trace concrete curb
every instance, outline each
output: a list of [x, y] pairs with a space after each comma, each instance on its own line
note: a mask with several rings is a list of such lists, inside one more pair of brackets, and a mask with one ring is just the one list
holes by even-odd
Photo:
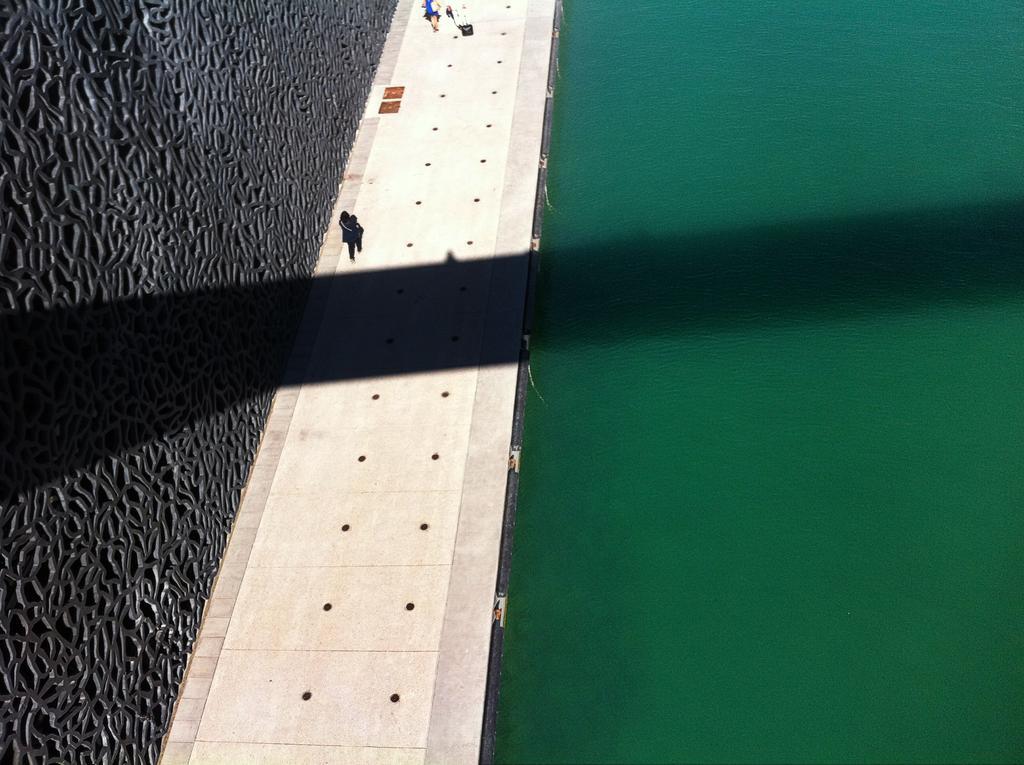
[[[562, 14], [562, 0], [555, 0], [541, 151], [539, 165], [523, 318], [523, 343], [518, 364], [510, 455], [520, 454], [522, 446], [530, 360], [529, 339], [532, 331], [537, 277], [539, 271], [541, 254], [539, 248], [544, 212], [547, 200], [546, 186], [551, 134], [554, 90], [558, 72], [557, 62]], [[479, 761], [483, 765], [490, 765], [494, 762], [504, 637], [504, 612], [492, 622]], [[518, 503], [519, 469], [517, 464], [510, 467], [507, 480], [495, 596], [495, 603], [506, 607], [510, 574], [514, 530]]]

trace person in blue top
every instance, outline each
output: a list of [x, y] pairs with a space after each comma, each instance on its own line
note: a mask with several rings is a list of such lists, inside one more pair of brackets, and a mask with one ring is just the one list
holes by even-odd
[[440, 0], [423, 0], [423, 5], [425, 9], [425, 16], [431, 23], [434, 32], [439, 32], [439, 23], [441, 8]]

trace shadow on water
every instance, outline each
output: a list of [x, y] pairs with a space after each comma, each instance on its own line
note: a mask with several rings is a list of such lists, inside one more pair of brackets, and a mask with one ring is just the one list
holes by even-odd
[[[362, 272], [209, 291], [145, 297], [105, 304], [0, 315], [0, 395], [5, 413], [0, 420], [0, 502], [102, 458], [187, 428], [190, 424], [274, 387], [516, 362], [519, 349], [514, 337], [483, 332], [483, 315], [498, 308], [510, 316], [522, 309], [518, 289], [500, 289], [522, 281], [528, 257], [520, 254], [481, 260]], [[537, 315], [548, 351], [555, 352], [583, 343], [615, 343], [629, 337], [728, 332], [755, 325], [821, 320], [921, 308], [934, 303], [982, 304], [1019, 297], [1024, 291], [1024, 199], [984, 205], [894, 213], [667, 238], [645, 236], [544, 253]], [[327, 304], [321, 318], [337, 328], [323, 337], [313, 365], [293, 365], [281, 374], [285, 362], [254, 363], [268, 343], [292, 333], [295, 319], [253, 306], [287, 305], [298, 292], [310, 294], [306, 320], [315, 329], [321, 319], [311, 306]], [[544, 285], [560, 281], [560, 304], [544, 303]], [[186, 377], [196, 368], [204, 370], [204, 382]], [[58, 367], [39, 360], [63, 358]], [[199, 324], [201, 333], [181, 331]]]
[[630, 240], [597, 245], [584, 252], [546, 250], [539, 291], [557, 281], [559, 302], [539, 301], [537, 325], [551, 335], [545, 339], [553, 351], [578, 342], [615, 343], [627, 337], [672, 336], [743, 331], [752, 326], [848, 318], [879, 313], [914, 311], [935, 303], [981, 304], [1018, 297], [1024, 287], [1024, 199], [990, 204], [735, 229], [669, 239], [640, 235]]

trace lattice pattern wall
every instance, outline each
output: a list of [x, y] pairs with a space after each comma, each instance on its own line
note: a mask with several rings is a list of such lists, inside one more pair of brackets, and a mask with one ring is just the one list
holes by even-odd
[[344, 165], [396, 0], [0, 0], [0, 634], [0, 762], [154, 762], [167, 727], [181, 675], [261, 431]]

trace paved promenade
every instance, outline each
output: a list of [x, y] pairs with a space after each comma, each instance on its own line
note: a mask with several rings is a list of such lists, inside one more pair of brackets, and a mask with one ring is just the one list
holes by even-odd
[[[317, 278], [286, 379], [304, 381], [279, 391], [195, 649], [162, 759], [163, 764], [472, 763], [478, 758], [525, 289], [551, 43], [554, 0], [501, 0], [473, 4], [474, 36], [463, 38], [446, 18], [436, 34], [423, 18], [419, 0], [401, 0], [322, 249]], [[343, 250], [336, 222], [342, 208], [356, 213], [366, 229], [365, 251], [352, 264]], [[379, 113], [386, 88], [403, 87], [398, 111]]]

